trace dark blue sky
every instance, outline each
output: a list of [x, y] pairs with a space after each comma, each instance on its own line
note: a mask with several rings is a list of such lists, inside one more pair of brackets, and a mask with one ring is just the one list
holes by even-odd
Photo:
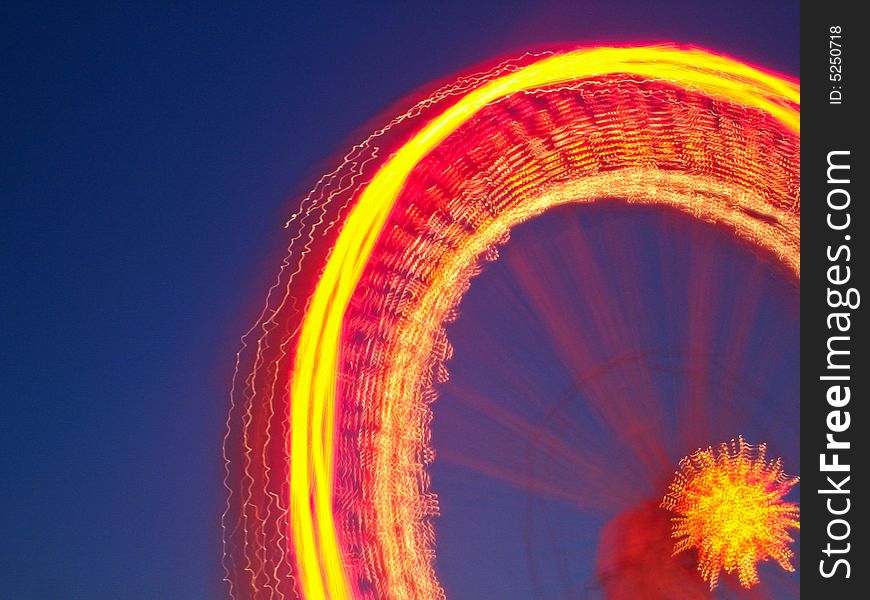
[[218, 520], [223, 501], [220, 450], [230, 374], [240, 335], [255, 318], [284, 242], [282, 225], [299, 195], [374, 116], [411, 91], [483, 60], [551, 42], [661, 40], [700, 44], [797, 76], [798, 72], [798, 11], [796, 2], [663, 3], [645, 2], [461, 2], [201, 4], [6, 2], [0, 11], [3, 62], [0, 251], [2, 259], [2, 408], [0, 414], [1, 598], [107, 598], [180, 599], [221, 597]]

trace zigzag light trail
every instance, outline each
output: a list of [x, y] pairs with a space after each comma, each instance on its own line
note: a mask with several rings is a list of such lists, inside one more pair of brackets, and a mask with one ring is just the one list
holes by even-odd
[[621, 197], [630, 204], [669, 206], [727, 229], [771, 255], [799, 278], [799, 89], [794, 82], [700, 50], [657, 46], [637, 48], [594, 48], [541, 56], [529, 55], [443, 89], [359, 145], [339, 168], [322, 180], [288, 224], [296, 228], [290, 252], [239, 357], [225, 447], [229, 501], [223, 518], [226, 574], [234, 597], [319, 598], [443, 598], [432, 564], [436, 500], [428, 489], [430, 407], [451, 351], [444, 330], [484, 256], [505, 240], [514, 226], [560, 204]]

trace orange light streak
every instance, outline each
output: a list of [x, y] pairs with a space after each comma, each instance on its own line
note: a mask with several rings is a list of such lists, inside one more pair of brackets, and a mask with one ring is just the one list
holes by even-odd
[[[238, 378], [239, 418], [234, 430], [231, 412], [226, 445], [241, 447], [240, 487], [227, 478], [231, 497], [224, 520], [228, 579], [240, 582], [234, 591], [244, 596], [348, 599], [354, 597], [443, 598], [432, 567], [433, 532], [427, 519], [438, 511], [424, 471], [432, 455], [428, 447], [428, 406], [450, 350], [443, 329], [485, 254], [504, 240], [513, 226], [558, 204], [616, 197], [634, 203], [669, 205], [725, 227], [771, 254], [799, 278], [799, 87], [793, 82], [703, 50], [656, 46], [637, 48], [596, 48], [551, 55], [527, 64], [507, 64], [442, 93], [425, 107], [440, 110], [403, 144], [387, 154], [367, 184], [361, 167], [376, 158], [354, 159], [317, 193], [326, 201], [307, 204], [298, 220], [316, 224], [296, 236], [302, 246], [295, 269], [288, 259], [264, 311], [250, 375]], [[331, 217], [341, 228], [323, 264], [309, 258], [318, 225], [328, 223], [328, 203], [336, 197], [350, 209]], [[313, 294], [289, 291], [300, 272], [313, 279]], [[236, 457], [225, 449], [229, 473]]]

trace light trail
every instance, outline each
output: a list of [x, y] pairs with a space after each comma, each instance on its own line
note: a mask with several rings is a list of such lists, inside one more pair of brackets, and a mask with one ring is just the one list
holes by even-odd
[[[502, 67], [441, 94], [418, 112], [425, 125], [390, 152], [372, 151], [369, 162], [381, 164], [368, 182], [356, 158], [317, 193], [328, 202], [306, 204], [298, 220], [314, 219], [315, 227], [301, 227], [294, 240], [306, 239], [293, 270], [288, 259], [254, 331], [260, 331], [248, 377], [238, 376], [225, 446], [230, 504], [224, 517], [227, 576], [238, 596], [325, 598], [442, 598], [432, 565], [433, 534], [429, 518], [438, 511], [424, 469], [433, 456], [428, 447], [429, 404], [450, 352], [443, 330], [484, 255], [504, 240], [513, 226], [558, 204], [618, 197], [633, 203], [671, 206], [727, 228], [772, 255], [799, 278], [799, 87], [793, 82], [702, 50], [658, 47], [580, 49]], [[317, 254], [315, 230], [331, 219], [341, 228]], [[329, 201], [342, 201], [338, 214], [328, 217]]]

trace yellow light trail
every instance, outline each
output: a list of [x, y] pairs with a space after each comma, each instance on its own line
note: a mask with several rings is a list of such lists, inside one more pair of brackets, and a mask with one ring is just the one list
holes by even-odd
[[290, 502], [290, 527], [296, 552], [299, 586], [304, 598], [343, 600], [351, 598], [351, 588], [345, 569], [333, 515], [334, 440], [336, 399], [336, 377], [344, 313], [383, 227], [409, 174], [423, 157], [482, 108], [508, 95], [615, 73], [665, 82], [768, 113], [794, 134], [799, 135], [799, 86], [738, 62], [698, 50], [656, 46], [639, 48], [596, 48], [555, 55], [498, 78], [467, 94], [429, 123], [388, 160], [362, 192], [345, 221], [305, 315], [299, 337], [291, 381]]

